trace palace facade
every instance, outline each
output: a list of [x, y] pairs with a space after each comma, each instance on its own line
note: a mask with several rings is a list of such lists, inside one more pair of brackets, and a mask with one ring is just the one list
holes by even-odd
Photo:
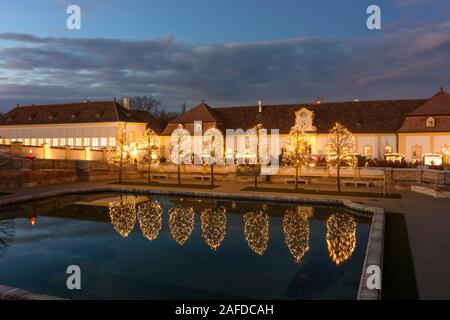
[[450, 155], [450, 94], [443, 89], [429, 99], [402, 100], [357, 101], [326, 103], [320, 102], [307, 104], [261, 105], [213, 108], [203, 102], [170, 122], [161, 134], [163, 141], [162, 145], [167, 147], [172, 132], [181, 125], [193, 135], [195, 130], [193, 122], [202, 121], [202, 131], [212, 127], [219, 128], [224, 134], [226, 129], [241, 129], [245, 131], [253, 127], [259, 122], [267, 129], [269, 135], [271, 130], [279, 129], [280, 139], [278, 153], [282, 154], [289, 131], [296, 124], [300, 125], [308, 136], [311, 154], [324, 156], [329, 132], [336, 122], [343, 123], [354, 135], [354, 152], [373, 159], [383, 159], [385, 154], [399, 153], [405, 156], [406, 161], [422, 161], [424, 154], [435, 154]]
[[260, 122], [267, 131], [279, 130], [280, 141], [277, 152], [281, 154], [291, 127], [298, 123], [308, 135], [310, 153], [314, 155], [324, 155], [329, 131], [338, 121], [348, 128], [354, 134], [354, 152], [373, 159], [382, 159], [387, 154], [398, 153], [404, 155], [407, 161], [422, 160], [425, 154], [450, 155], [450, 94], [443, 89], [429, 99], [401, 100], [357, 101], [325, 103], [320, 102], [305, 104], [261, 105], [213, 108], [203, 102], [169, 122], [165, 128], [161, 128], [157, 120], [148, 112], [129, 109], [129, 102], [125, 99], [121, 104], [115, 101], [74, 103], [57, 105], [31, 106], [19, 106], [0, 117], [0, 144], [7, 145], [17, 141], [25, 146], [38, 147], [45, 145], [53, 148], [94, 149], [107, 149], [114, 146], [117, 129], [121, 125], [125, 125], [131, 142], [137, 145], [146, 128], [151, 128], [160, 135], [160, 143], [162, 155], [168, 157], [170, 134], [181, 125], [193, 135], [198, 121], [202, 122], [202, 132], [213, 127], [219, 129], [225, 134], [226, 129], [241, 130], [246, 131]]
[[96, 149], [109, 148], [115, 146], [115, 140], [118, 127], [123, 125], [126, 129], [129, 140], [133, 142], [137, 140], [148, 127], [160, 132], [159, 123], [152, 114], [139, 110], [130, 110], [128, 100], [121, 104], [115, 101], [72, 103], [68, 104], [17, 106], [7, 113], [0, 117], [0, 144], [8, 145], [14, 142], [20, 142], [25, 146], [40, 146], [45, 145], [55, 148], [63, 148], [67, 146], [71, 148], [88, 148]]

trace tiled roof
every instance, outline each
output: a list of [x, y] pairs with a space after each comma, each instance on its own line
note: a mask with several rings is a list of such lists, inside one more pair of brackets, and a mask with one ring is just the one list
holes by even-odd
[[444, 90], [440, 90], [439, 92], [428, 101], [421, 106], [415, 110], [409, 113], [408, 116], [425, 116], [450, 115], [450, 94]]
[[168, 122], [171, 123], [189, 123], [193, 122], [197, 120], [201, 120], [204, 122], [220, 122], [220, 118], [216, 114], [214, 109], [213, 109], [204, 102], [203, 102], [176, 118]]
[[119, 121], [126, 122], [131, 122], [150, 123], [150, 126], [158, 124], [158, 122], [153, 116], [144, 111], [128, 110], [115, 101], [99, 101], [95, 102], [88, 102], [64, 104], [44, 105], [18, 106], [2, 116], [0, 119], [0, 125], [28, 125], [51, 124], [86, 123], [109, 122], [115, 122]]
[[[398, 131], [402, 124], [406, 115], [416, 109], [428, 100], [384, 100], [382, 101], [366, 101], [311, 104], [302, 104], [268, 105], [263, 107], [263, 113], [262, 118], [263, 126], [267, 129], [279, 129], [281, 134], [285, 134], [289, 132], [295, 121], [295, 112], [304, 107], [314, 112], [314, 116], [313, 126], [317, 126], [317, 133], [327, 133], [337, 121], [345, 125], [348, 129], [354, 133], [394, 133]], [[214, 111], [215, 118], [217, 118], [217, 127], [224, 131], [225, 128], [234, 129], [240, 128], [246, 130], [254, 126], [256, 122], [256, 118], [258, 110], [258, 106], [252, 106], [227, 107], [210, 109]], [[188, 114], [196, 108], [171, 121], [162, 134], [168, 136], [173, 129], [175, 124], [191, 122], [195, 120], [201, 120], [205, 122], [211, 121], [211, 118], [202, 118], [202, 114]]]
[[415, 132], [450, 132], [450, 116], [434, 116], [435, 122], [435, 127], [427, 127], [427, 120], [430, 116], [408, 116], [405, 120], [402, 126], [398, 131], [402, 133]]

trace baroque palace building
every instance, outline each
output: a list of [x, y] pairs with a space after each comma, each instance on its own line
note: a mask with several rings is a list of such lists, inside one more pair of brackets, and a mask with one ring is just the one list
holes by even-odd
[[212, 108], [203, 102], [170, 122], [161, 134], [163, 141], [162, 145], [167, 146], [171, 134], [180, 124], [194, 135], [194, 121], [202, 121], [203, 132], [212, 127], [219, 128], [224, 134], [226, 129], [239, 129], [246, 130], [255, 126], [258, 118], [270, 136], [270, 130], [279, 129], [280, 140], [278, 153], [281, 154], [291, 127], [297, 124], [303, 127], [308, 136], [311, 154], [324, 156], [329, 132], [336, 122], [343, 123], [354, 135], [354, 152], [373, 159], [383, 159], [385, 154], [399, 153], [405, 156], [406, 161], [421, 161], [425, 154], [433, 154], [450, 155], [450, 94], [442, 89], [430, 99], [404, 100], [357, 101], [327, 103], [297, 104], [240, 106], [234, 107]]
[[52, 148], [95, 149], [107, 149], [114, 146], [117, 129], [121, 124], [126, 126], [130, 142], [137, 146], [144, 131], [149, 127], [159, 134], [162, 155], [167, 157], [169, 150], [169, 140], [172, 132], [181, 125], [194, 135], [194, 122], [202, 121], [202, 132], [212, 127], [220, 129], [224, 134], [226, 129], [247, 131], [260, 121], [270, 136], [270, 130], [279, 129], [280, 141], [277, 152], [281, 155], [287, 137], [291, 127], [297, 124], [303, 127], [308, 136], [311, 155], [324, 155], [329, 131], [337, 121], [348, 127], [354, 136], [354, 152], [375, 159], [383, 159], [385, 154], [399, 153], [405, 156], [406, 161], [421, 161], [426, 154], [450, 155], [450, 94], [442, 89], [430, 99], [362, 101], [324, 103], [319, 102], [307, 104], [261, 105], [213, 108], [203, 102], [169, 122], [162, 132], [157, 120], [148, 112], [129, 109], [129, 101], [125, 99], [121, 104], [115, 101], [74, 103], [61, 105], [27, 106], [19, 106], [0, 117], [0, 143], [6, 145], [19, 141], [23, 146], [38, 147], [45, 145]]

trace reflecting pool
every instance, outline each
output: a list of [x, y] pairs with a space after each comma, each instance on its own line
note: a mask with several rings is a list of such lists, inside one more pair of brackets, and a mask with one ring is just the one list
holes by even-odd
[[[74, 299], [355, 299], [357, 294], [372, 219], [345, 210], [339, 207], [312, 207], [307, 205], [174, 197], [153, 195], [90, 194], [65, 196], [0, 208], [0, 284], [22, 288], [51, 295]], [[68, 290], [66, 284], [67, 276], [66, 270], [69, 265], [78, 265], [81, 269], [81, 290]]]

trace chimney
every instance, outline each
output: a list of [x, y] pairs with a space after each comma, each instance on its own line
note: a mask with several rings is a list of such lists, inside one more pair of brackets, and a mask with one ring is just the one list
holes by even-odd
[[263, 102], [264, 101], [260, 100], [258, 102], [258, 112], [261, 113], [262, 112]]
[[124, 97], [123, 100], [123, 107], [129, 110], [130, 110], [130, 98], [128, 97]]

